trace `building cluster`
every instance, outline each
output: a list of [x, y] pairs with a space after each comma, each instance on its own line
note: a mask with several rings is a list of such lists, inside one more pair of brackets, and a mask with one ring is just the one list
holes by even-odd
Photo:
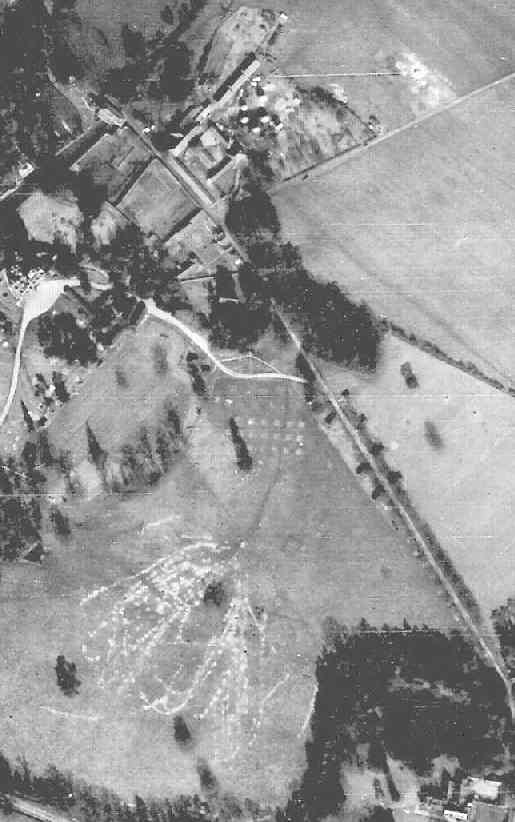
[[459, 781], [450, 781], [448, 786], [447, 795], [444, 799], [431, 799], [416, 808], [416, 814], [451, 822], [515, 822], [515, 805], [512, 798], [505, 792], [502, 782], [484, 778], [468, 777]]
[[[94, 231], [99, 242], [109, 242], [118, 229], [129, 222], [136, 224], [147, 238], [168, 252], [169, 267], [184, 280], [189, 277], [212, 276], [219, 264], [235, 271], [241, 262], [228, 239], [167, 166], [166, 154], [157, 154], [125, 123], [103, 136], [72, 165], [75, 172], [87, 171], [96, 184], [105, 188], [107, 200], [94, 226]], [[174, 151], [174, 158], [178, 155], [190, 174], [207, 193], [214, 208], [229, 195], [238, 179], [241, 160], [222, 132], [206, 120], [201, 129], [197, 129], [184, 140], [180, 152]]]

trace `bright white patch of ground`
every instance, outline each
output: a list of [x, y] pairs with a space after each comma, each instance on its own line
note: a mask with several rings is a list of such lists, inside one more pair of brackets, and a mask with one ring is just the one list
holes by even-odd
[[414, 96], [412, 107], [415, 115], [419, 116], [429, 110], [445, 105], [455, 98], [456, 94], [449, 80], [439, 72], [431, 69], [421, 61], [417, 55], [411, 52], [404, 52], [394, 63], [401, 76], [407, 80], [411, 92]]
[[50, 244], [58, 240], [67, 245], [75, 252], [77, 244], [79, 231], [83, 221], [83, 216], [75, 197], [71, 192], [61, 195], [48, 195], [40, 191], [35, 191], [23, 203], [18, 210], [31, 239]]

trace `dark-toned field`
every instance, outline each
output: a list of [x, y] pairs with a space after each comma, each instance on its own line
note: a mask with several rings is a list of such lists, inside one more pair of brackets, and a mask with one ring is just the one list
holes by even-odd
[[320, 278], [334, 280], [358, 298], [364, 299], [377, 311], [439, 345], [455, 357], [476, 362], [484, 370], [515, 381], [513, 334], [515, 303], [513, 220], [515, 201], [512, 179], [514, 166], [511, 138], [514, 122], [515, 79], [510, 78], [417, 125], [378, 142], [340, 162], [319, 169], [312, 179], [289, 184], [277, 191], [274, 198], [286, 236], [301, 247], [306, 266]]
[[[299, 387], [280, 381], [242, 381], [211, 374], [210, 399], [199, 401], [201, 412], [187, 434], [188, 447], [167, 478], [149, 493], [78, 499], [67, 507], [74, 533], [68, 545], [49, 542], [54, 551], [40, 570], [28, 565], [6, 568], [0, 590], [0, 617], [5, 661], [0, 678], [0, 732], [8, 755], [24, 754], [35, 767], [43, 768], [49, 761], [95, 783], [104, 783], [125, 795], [198, 791], [197, 756], [205, 757], [225, 790], [273, 803], [285, 800], [291, 780], [303, 773], [305, 740], [315, 686], [315, 664], [326, 616], [354, 625], [363, 617], [376, 624], [424, 623], [444, 629], [456, 624], [446, 602], [411, 549], [364, 494], [312, 418]], [[59, 652], [76, 662], [82, 685], [78, 696], [66, 698], [56, 688], [53, 666]], [[254, 461], [250, 472], [238, 470], [228, 427], [233, 417]], [[182, 714], [193, 733], [193, 746], [184, 751], [173, 739], [173, 717]], [[219, 606], [203, 602], [208, 584], [220, 582], [225, 596]], [[110, 401], [106, 370], [98, 383], [94, 406]], [[134, 350], [134, 379], [145, 369], [145, 344]], [[117, 429], [111, 441], [99, 417], [103, 445], [109, 449], [124, 439]], [[176, 396], [175, 368], [161, 378], [172, 396]], [[123, 408], [118, 421], [122, 432], [134, 429]], [[70, 419], [62, 428], [65, 443], [74, 429]], [[141, 330], [148, 340], [151, 324]]]

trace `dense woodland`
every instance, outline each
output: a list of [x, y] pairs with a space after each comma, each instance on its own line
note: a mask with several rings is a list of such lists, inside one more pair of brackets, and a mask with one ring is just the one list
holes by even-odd
[[[379, 631], [362, 620], [358, 630], [350, 632], [330, 619], [326, 625], [325, 647], [317, 662], [318, 692], [311, 724], [312, 740], [306, 744], [307, 766], [301, 785], [294, 793], [286, 809], [279, 815], [281, 820], [319, 820], [340, 810], [345, 800], [340, 775], [346, 764], [357, 764], [357, 745], [369, 745], [369, 765], [387, 771], [387, 755], [406, 764], [420, 776], [431, 777], [433, 759], [441, 754], [456, 758], [465, 772], [480, 774], [506, 772], [506, 746], [512, 746], [504, 687], [494, 670], [483, 663], [462, 635], [456, 631], [447, 636], [435, 630], [412, 627], [405, 623], [401, 629], [385, 626]], [[391, 785], [390, 794], [397, 789]]]

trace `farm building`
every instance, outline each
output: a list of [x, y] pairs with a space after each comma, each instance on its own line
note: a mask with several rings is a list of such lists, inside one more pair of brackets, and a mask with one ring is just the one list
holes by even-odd
[[176, 227], [188, 220], [197, 210], [197, 206], [181, 187], [170, 172], [157, 160], [153, 160], [145, 169], [118, 203], [118, 207], [123, 214], [139, 225], [145, 234], [154, 234], [163, 241], [170, 237]]
[[476, 799], [485, 800], [489, 802], [494, 802], [498, 801], [502, 785], [500, 781], [470, 777], [462, 782], [460, 789], [460, 797], [461, 801], [465, 801], [472, 794]]

